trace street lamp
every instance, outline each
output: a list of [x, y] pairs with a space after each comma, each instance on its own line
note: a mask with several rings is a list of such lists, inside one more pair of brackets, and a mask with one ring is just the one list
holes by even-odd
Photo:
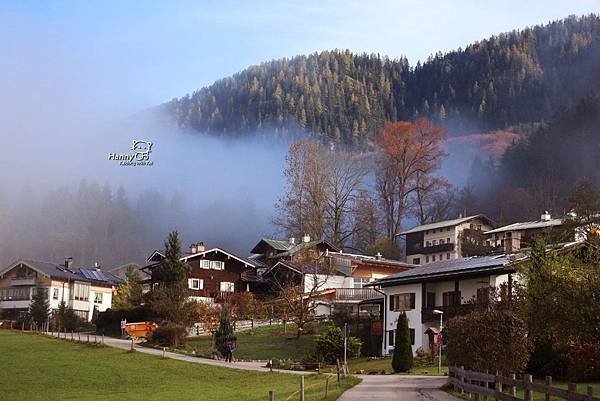
[[439, 335], [438, 333], [439, 357], [438, 370], [438, 374], [441, 374], [442, 354], [442, 339], [443, 319], [443, 311], [436, 309], [432, 311], [435, 314], [439, 314], [440, 316]]

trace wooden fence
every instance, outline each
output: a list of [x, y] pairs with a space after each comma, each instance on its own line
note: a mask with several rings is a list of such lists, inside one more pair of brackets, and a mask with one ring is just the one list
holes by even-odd
[[[545, 401], [549, 401], [553, 398], [558, 398], [570, 401], [600, 401], [600, 398], [593, 396], [593, 391], [592, 386], [588, 386], [586, 394], [577, 393], [577, 385], [574, 383], [568, 383], [568, 389], [559, 388], [552, 385], [552, 378], [548, 375], [544, 384], [533, 382], [531, 375], [526, 374], [518, 378], [514, 373], [508, 377], [497, 374], [485, 373], [467, 370], [462, 367], [450, 367], [449, 372], [449, 382], [455, 391], [462, 393], [466, 393], [470, 398], [474, 396], [475, 400], [479, 401], [482, 396], [484, 401], [493, 398], [498, 401], [533, 401], [533, 393], [540, 393], [545, 395]], [[518, 389], [523, 390], [523, 398], [517, 397]]]

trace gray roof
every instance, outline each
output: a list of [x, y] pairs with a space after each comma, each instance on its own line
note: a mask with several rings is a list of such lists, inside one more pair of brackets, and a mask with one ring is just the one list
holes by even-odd
[[482, 214], [477, 214], [479, 215], [474, 215], [455, 219], [442, 221], [434, 223], [422, 225], [417, 226], [405, 231], [399, 233], [398, 235], [402, 235], [441, 228], [455, 226], [463, 223], [477, 218], [481, 218], [490, 222], [490, 224], [494, 222], [486, 216]]
[[515, 223], [501, 227], [486, 232], [483, 234], [491, 234], [512, 231], [531, 229], [546, 228], [555, 226], [559, 226], [563, 224], [563, 219], [559, 218], [555, 218], [555, 219], [524, 222]]
[[84, 268], [86, 267], [66, 269], [65, 265], [48, 262], [29, 260], [19, 260], [1, 271], [3, 273], [7, 272], [22, 263], [28, 266], [42, 274], [48, 277], [59, 280], [72, 280], [111, 285], [117, 285], [123, 282], [120, 278], [108, 272], [93, 268]]
[[460, 258], [430, 263], [426, 265], [420, 266], [397, 273], [375, 281], [366, 285], [371, 286], [378, 285], [385, 286], [411, 282], [419, 282], [431, 279], [438, 279], [450, 276], [454, 276], [467, 275], [480, 272], [489, 272], [497, 270], [502, 270], [507, 264], [511, 263], [514, 259], [506, 255], [494, 255], [492, 256], [487, 256]]

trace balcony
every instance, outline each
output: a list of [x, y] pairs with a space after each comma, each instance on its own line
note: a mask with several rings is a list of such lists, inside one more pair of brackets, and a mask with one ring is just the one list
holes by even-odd
[[438, 322], [440, 319], [440, 315], [433, 312], [434, 310], [438, 310], [443, 311], [443, 320], [446, 321], [452, 318], [457, 316], [461, 316], [469, 313], [473, 311], [477, 306], [476, 304], [468, 303], [469, 304], [464, 304], [449, 306], [439, 306], [423, 308], [422, 311], [422, 323], [434, 322]]
[[430, 254], [439, 253], [450, 252], [454, 251], [455, 245], [454, 243], [445, 243], [443, 244], [433, 245], [424, 247], [419, 250], [418, 253], [425, 254], [425, 255]]
[[372, 288], [336, 288], [334, 297], [335, 301], [360, 301], [368, 299], [379, 298], [383, 295], [379, 293]]
[[36, 278], [34, 277], [30, 277], [28, 278], [13, 278], [10, 283], [11, 283], [11, 286], [34, 286], [36, 283]]

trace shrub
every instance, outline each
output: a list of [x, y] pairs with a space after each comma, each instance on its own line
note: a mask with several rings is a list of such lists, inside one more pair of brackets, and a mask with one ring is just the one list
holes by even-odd
[[395, 341], [395, 346], [392, 361], [392, 367], [395, 372], [408, 372], [413, 366], [413, 356], [408, 320], [405, 313], [401, 313], [398, 319]]
[[[335, 362], [337, 359], [342, 360], [344, 355], [344, 337], [343, 332], [338, 326], [330, 326], [324, 333], [316, 336], [315, 340], [316, 352], [316, 356], [318, 360], [322, 360], [326, 362]], [[356, 357], [360, 356], [360, 351], [362, 343], [358, 338], [350, 336], [347, 339], [347, 357]]]
[[222, 312], [219, 327], [215, 334], [215, 346], [219, 352], [223, 357], [227, 356], [229, 350], [227, 346], [227, 342], [236, 340], [230, 320], [229, 310], [226, 306]]
[[522, 372], [527, 365], [530, 355], [530, 342], [527, 336], [526, 325], [523, 320], [511, 311], [496, 307], [492, 304], [488, 309], [475, 310], [467, 315], [453, 318], [449, 320], [444, 330], [445, 338], [447, 342], [448, 361], [452, 365], [464, 366], [468, 369], [480, 371], [499, 371], [507, 374]]
[[168, 346], [173, 345], [177, 346], [185, 338], [187, 334], [187, 330], [185, 326], [176, 324], [169, 322], [165, 322], [157, 327], [155, 331], [151, 335], [148, 340], [150, 343], [157, 344], [163, 346]]
[[580, 342], [569, 345], [566, 352], [567, 370], [569, 379], [579, 381], [595, 381], [600, 379], [600, 341], [591, 342]]

